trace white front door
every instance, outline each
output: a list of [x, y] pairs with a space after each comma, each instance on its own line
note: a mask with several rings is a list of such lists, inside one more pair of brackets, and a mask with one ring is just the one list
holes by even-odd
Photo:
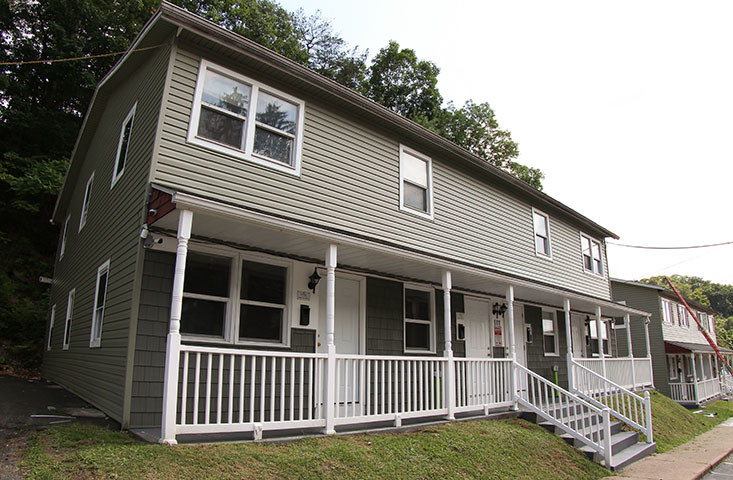
[[464, 315], [464, 321], [466, 329], [466, 358], [482, 358], [490, 356], [491, 347], [490, 324], [490, 305], [488, 301], [476, 298], [465, 297], [464, 306], [465, 310]]
[[516, 362], [526, 368], [527, 363], [526, 358], [526, 333], [524, 317], [524, 309], [523, 305], [514, 305], [514, 339], [516, 347]]
[[571, 314], [571, 326], [573, 349], [572, 347], [573, 357], [578, 358], [585, 358], [585, 321], [583, 315]]
[[335, 338], [336, 352], [340, 354], [360, 354], [360, 327], [361, 305], [361, 282], [358, 280], [338, 276], [335, 282]]

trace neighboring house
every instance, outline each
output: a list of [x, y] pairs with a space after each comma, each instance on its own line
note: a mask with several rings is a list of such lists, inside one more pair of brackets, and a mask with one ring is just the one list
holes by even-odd
[[600, 440], [603, 404], [559, 390], [555, 382], [568, 388], [568, 366], [584, 371], [572, 358], [591, 368], [586, 375], [603, 385], [606, 361], [622, 372], [636, 362], [638, 374], [629, 389], [651, 385], [650, 359], [611, 359], [608, 322], [617, 316], [641, 324], [647, 312], [612, 302], [604, 238], [617, 236], [591, 220], [448, 141], [340, 85], [254, 43], [165, 2], [134, 43], [132, 48], [161, 47], [126, 54], [98, 86], [78, 140], [52, 220], [62, 228], [51, 296], [51, 308], [43, 376], [70, 389], [130, 429], [145, 429], [171, 444], [186, 435], [276, 431], [334, 430], [510, 409], [521, 406], [551, 417], [547, 395], [579, 406], [594, 427], [575, 431], [566, 414], [557, 423], [610, 460], [611, 448]]
[[[698, 405], [721, 395], [721, 387], [725, 388], [726, 377], [724, 368], [693, 318], [685, 308], [673, 291], [658, 286], [616, 279], [612, 279], [613, 298], [617, 301], [622, 301], [631, 306], [642, 309], [651, 313], [649, 331], [655, 386], [662, 393], [683, 404]], [[690, 299], [684, 299], [688, 304], [712, 339], [716, 341], [714, 316], [718, 313]], [[631, 339], [643, 341], [644, 333], [639, 326], [631, 324]], [[718, 347], [730, 363], [733, 359], [733, 351], [722, 347]], [[622, 342], [618, 342], [618, 348], [621, 355], [625, 355], [629, 348]], [[634, 341], [632, 348], [636, 353], [639, 342]]]

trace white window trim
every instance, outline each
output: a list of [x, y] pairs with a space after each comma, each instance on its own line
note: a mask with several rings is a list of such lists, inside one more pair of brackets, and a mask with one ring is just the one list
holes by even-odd
[[[292, 289], [292, 282], [293, 262], [288, 260], [263, 254], [240, 252], [214, 246], [197, 246], [188, 250], [198, 253], [229, 258], [232, 263], [230, 270], [230, 288], [228, 297], [222, 297], [183, 292], [183, 297], [226, 302], [226, 311], [222, 337], [185, 333], [181, 332], [182, 339], [190, 341], [205, 343], [255, 346], [285, 348], [290, 347], [292, 319], [290, 318], [291, 310], [290, 300]], [[282, 342], [239, 340], [240, 311], [239, 307], [243, 302], [240, 298], [240, 288], [242, 265], [244, 260], [280, 266], [287, 268], [285, 303], [283, 314]], [[279, 307], [282, 305], [269, 304], [261, 302], [245, 301], [245, 303]]]
[[47, 344], [47, 351], [51, 351], [52, 345], [52, 337], [55, 318], [56, 305], [54, 303], [51, 310], [49, 326]]
[[[672, 303], [668, 300], [662, 298], [660, 307], [662, 319], [662, 324], [672, 325], [674, 324], [674, 320], [672, 312]], [[669, 305], [669, 310], [665, 311], [665, 305]]]
[[[533, 246], [536, 256], [544, 259], [552, 260], [552, 244], [551, 235], [550, 219], [549, 215], [533, 207], [532, 210], [532, 223], [534, 235], [532, 241], [533, 239]], [[536, 245], [536, 238], [538, 235], [535, 226], [534, 219], [535, 215], [539, 215], [545, 218], [547, 230], [547, 237], [548, 253], [543, 253], [538, 251]]]
[[90, 205], [92, 194], [90, 188], [93, 189], [93, 183], [95, 175], [93, 171], [85, 185], [84, 192], [83, 201], [80, 215], [79, 226], [78, 232], [81, 232], [84, 226], [86, 225], [88, 216], [88, 212]]
[[[130, 145], [132, 134], [132, 130], [134, 126], [134, 118], [136, 110], [137, 102], [135, 102], [123, 121], [121, 127], [120, 132], [112, 176], [110, 189], [114, 187], [117, 182], [123, 175], [127, 166], [127, 159], [129, 155]], [[129, 120], [131, 122], [130, 135], [128, 139], [127, 149], [125, 153], [124, 163], [121, 171], [117, 174], [120, 158], [121, 148], [122, 146], [125, 128], [125, 127]]]
[[71, 215], [69, 214], [64, 222], [62, 231], [61, 244], [59, 250], [59, 260], [61, 260], [64, 256], [68, 238], [68, 227], [70, 223]]
[[[400, 210], [415, 215], [432, 220], [434, 219], [433, 198], [433, 179], [432, 158], [425, 155], [404, 145], [401, 144], [399, 148], [399, 204]], [[426, 162], [427, 166], [427, 205], [428, 211], [424, 212], [404, 205], [404, 179], [402, 166], [403, 160], [403, 155], [406, 153]]]
[[[604, 262], [604, 257], [603, 253], [604, 251], [603, 244], [604, 243], [589, 235], [580, 232], [579, 241], [580, 239], [580, 244], [581, 264], [584, 272], [591, 275], [598, 277], [605, 278], [606, 266]], [[591, 243], [591, 265], [594, 266], [593, 251], [593, 241], [599, 245], [599, 251], [601, 268], [601, 272], [596, 272], [592, 269], [586, 268], [584, 259], [583, 248], [583, 238], [589, 239]]]
[[[403, 353], [428, 354], [436, 354], [435, 321], [435, 306], [434, 289], [432, 288], [417, 284], [403, 283]], [[406, 315], [405, 304], [405, 290], [408, 289], [428, 292], [430, 296], [429, 304], [430, 310], [430, 320], [428, 321], [417, 319], [408, 319]], [[406, 325], [408, 322], [415, 323], [428, 324], [430, 328], [430, 342], [429, 349], [411, 349], [406, 346]]]
[[[545, 357], [559, 357], [560, 355], [559, 340], [558, 321], [556, 312], [552, 310], [543, 308], [541, 312], [548, 312], [552, 314], [553, 319], [554, 341], [555, 353], [549, 353], [545, 352], [545, 337], [547, 336], [544, 331], [542, 327], [543, 348], [543, 352]], [[542, 320], [544, 323], [545, 318], [542, 316]]]
[[73, 313], [75, 301], [75, 288], [70, 290], [67, 300], [66, 318], [65, 321], [64, 336], [62, 340], [62, 350], [69, 350], [70, 338], [71, 326], [73, 318]]
[[[92, 313], [89, 348], [99, 348], [101, 345], [102, 330], [104, 323], [104, 319], [107, 303], [106, 299], [108, 290], [110, 271], [110, 261], [109, 259], [98, 268], [95, 286], [94, 299], [94, 306]], [[100, 276], [106, 271], [107, 275], [106, 278], [104, 305], [103, 303], [102, 309], [101, 324], [99, 330], [99, 337], [95, 338], [94, 334], [96, 323], [96, 312], [99, 303], [98, 292], [99, 294]]]
[[[300, 177], [302, 158], [303, 129], [305, 102], [299, 99], [247, 77], [241, 74], [206, 60], [202, 59], [200, 64], [187, 137], [187, 142], [230, 156], [239, 158], [283, 172]], [[244, 151], [197, 136], [205, 78], [205, 71], [209, 69], [240, 82], [251, 86], [251, 92], [246, 122], [245, 147]], [[255, 121], [257, 98], [260, 89], [267, 93], [280, 98], [296, 105], [298, 110], [297, 126], [293, 156], [293, 166], [278, 161], [253, 152], [256, 119]]]

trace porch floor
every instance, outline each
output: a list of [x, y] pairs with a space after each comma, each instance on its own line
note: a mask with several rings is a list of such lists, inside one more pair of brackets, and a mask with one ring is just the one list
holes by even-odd
[[[366, 424], [360, 424], [344, 425], [336, 428], [338, 435], [350, 435], [366, 433], [397, 433], [414, 431], [426, 427], [448, 423], [479, 420], [499, 420], [509, 418], [519, 418], [522, 412], [509, 410], [503, 408], [491, 411], [488, 415], [472, 412], [457, 413], [455, 420], [451, 421], [438, 417], [405, 419], [402, 426], [396, 428], [392, 422], [378, 422]], [[177, 434], [176, 439], [181, 444], [237, 443], [254, 441], [252, 432], [244, 432], [240, 433], [206, 434]], [[261, 442], [284, 442], [296, 440], [308, 437], [326, 437], [321, 428], [306, 428], [298, 430], [291, 429], [279, 431], [264, 431]], [[160, 428], [137, 428], [129, 430], [132, 435], [141, 440], [150, 443], [158, 443], [160, 436]]]

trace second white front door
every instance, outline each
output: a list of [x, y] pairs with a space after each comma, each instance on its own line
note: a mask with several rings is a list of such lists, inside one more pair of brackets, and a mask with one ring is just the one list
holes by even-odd
[[465, 335], [466, 339], [466, 358], [480, 358], [490, 356], [491, 346], [490, 319], [490, 305], [488, 301], [475, 298], [466, 297], [464, 303], [464, 320], [466, 331]]

